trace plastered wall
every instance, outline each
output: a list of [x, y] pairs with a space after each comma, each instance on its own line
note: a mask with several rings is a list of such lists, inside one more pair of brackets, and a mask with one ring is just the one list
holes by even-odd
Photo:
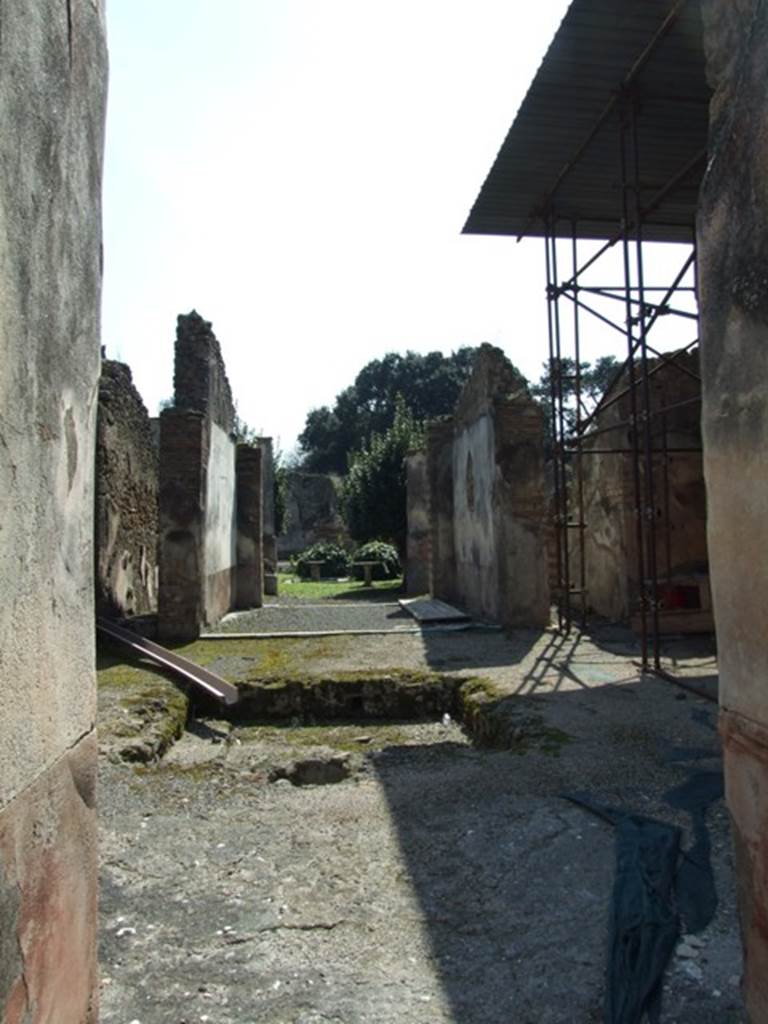
[[[708, 568], [706, 525], [707, 515], [700, 422], [701, 413], [698, 351], [677, 355], [674, 364], [651, 360], [649, 384], [652, 416], [653, 480], [654, 500], [652, 513], [660, 600], [664, 600], [663, 587], [696, 574], [705, 581]], [[629, 427], [632, 410], [626, 374], [605, 397], [615, 400], [599, 413], [592, 428], [601, 431], [585, 445], [582, 459], [587, 600], [590, 609], [612, 620], [629, 620], [638, 607], [639, 593], [637, 522], [648, 523], [648, 506], [643, 459], [640, 468], [640, 502], [636, 493]], [[662, 628], [711, 630], [713, 626], [710, 613], [697, 613], [693, 616], [678, 615], [675, 622], [663, 620]], [[571, 518], [577, 522], [578, 463], [574, 459]], [[574, 532], [571, 547], [571, 579], [577, 579], [579, 551]], [[644, 527], [643, 540], [646, 562], [648, 558], [648, 532]], [[702, 595], [708, 608], [708, 593]]]
[[547, 494], [544, 471], [543, 421], [541, 412], [529, 395], [524, 381], [500, 350], [485, 344], [478, 351], [471, 375], [459, 399], [452, 419], [431, 425], [427, 433], [427, 476], [429, 488], [431, 579], [433, 596], [461, 605], [474, 616], [509, 626], [547, 626], [550, 615]]
[[215, 423], [211, 422], [207, 466], [206, 493], [204, 509], [203, 556], [205, 580], [205, 614], [207, 622], [215, 622], [234, 605], [234, 577], [237, 561], [236, 540], [237, 534], [236, 503], [235, 444], [230, 435], [226, 433]]
[[93, 475], [99, 343], [102, 148], [106, 87], [105, 15], [99, 2], [67, 4], [54, 0], [3, 0], [0, 9], [0, 306], [0, 686], [0, 1018], [1, 1024], [81, 1024], [96, 1021], [96, 853], [94, 791], [96, 761], [93, 596]]
[[453, 445], [453, 522], [457, 586], [463, 603], [479, 617], [497, 622], [501, 613], [501, 596], [499, 592], [499, 559], [497, 550], [498, 540], [493, 506], [495, 479], [495, 436], [493, 418], [488, 412], [466, 425], [456, 427]]
[[406, 460], [407, 498], [407, 544], [405, 582], [408, 595], [419, 595], [428, 593], [430, 589], [430, 567], [431, 559], [430, 540], [429, 495], [426, 450], [413, 451]]
[[708, 530], [710, 566], [719, 654], [721, 718], [728, 806], [733, 820], [738, 892], [745, 957], [744, 991], [751, 1023], [768, 1020], [768, 642], [768, 572], [764, 561], [768, 543], [768, 206], [768, 12], [763, 0], [705, 0], [703, 6], [708, 79], [714, 90], [710, 113], [709, 164], [701, 190], [698, 225], [705, 471], [709, 509]]

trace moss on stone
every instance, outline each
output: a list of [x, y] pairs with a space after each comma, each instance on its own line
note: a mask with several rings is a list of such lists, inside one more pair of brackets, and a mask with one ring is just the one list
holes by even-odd
[[272, 743], [294, 747], [328, 747], [346, 753], [365, 753], [387, 747], [404, 745], [407, 741], [408, 733], [404, 726], [394, 723], [381, 724], [377, 723], [350, 724], [281, 725], [277, 724], [237, 727], [236, 737], [246, 743], [259, 742]]
[[266, 675], [287, 675], [299, 671], [314, 660], [345, 656], [351, 649], [350, 638], [343, 636], [326, 637], [286, 637], [282, 638], [209, 640], [204, 637], [192, 643], [176, 648], [176, 652], [200, 665], [209, 666], [219, 659], [242, 658], [253, 662], [254, 670]]

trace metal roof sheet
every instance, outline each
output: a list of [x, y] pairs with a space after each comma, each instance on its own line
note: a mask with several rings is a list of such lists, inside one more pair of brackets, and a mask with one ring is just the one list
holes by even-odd
[[647, 208], [669, 182], [688, 168], [677, 186], [644, 218], [644, 238], [662, 241], [691, 241], [699, 184], [704, 169], [710, 92], [706, 83], [699, 0], [572, 0], [464, 226], [464, 233], [503, 235], [543, 235], [546, 211], [554, 218], [556, 234], [570, 235], [574, 220], [580, 237], [606, 239], [613, 236], [622, 216], [619, 97], [629, 90], [637, 97], [641, 205]]

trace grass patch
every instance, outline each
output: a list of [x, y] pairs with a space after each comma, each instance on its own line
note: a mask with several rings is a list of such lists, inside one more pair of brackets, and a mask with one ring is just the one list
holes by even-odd
[[278, 573], [278, 589], [280, 596], [309, 602], [327, 600], [350, 601], [394, 601], [401, 595], [403, 582], [402, 578], [384, 581], [374, 581], [371, 587], [367, 587], [355, 579], [340, 581], [328, 579], [319, 582], [303, 580], [296, 575], [288, 573]]
[[99, 687], [127, 687], [134, 688], [145, 685], [158, 678], [164, 678], [158, 669], [148, 662], [140, 661], [127, 661], [119, 657], [115, 649], [107, 648], [99, 643], [96, 661], [97, 679]]

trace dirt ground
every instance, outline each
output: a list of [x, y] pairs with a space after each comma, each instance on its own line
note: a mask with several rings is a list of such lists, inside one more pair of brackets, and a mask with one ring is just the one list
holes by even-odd
[[[173, 686], [163, 677], [107, 659], [101, 676], [102, 1024], [449, 1024], [585, 1024], [602, 1020], [609, 909], [614, 873], [614, 828], [564, 797], [575, 792], [680, 826], [691, 844], [691, 817], [666, 803], [665, 793], [697, 772], [720, 769], [715, 704], [654, 677], [638, 675], [634, 641], [622, 631], [606, 629], [591, 638], [520, 632], [511, 637], [483, 631], [266, 641], [201, 641], [186, 652], [234, 681], [277, 673], [307, 675], [366, 669], [424, 669], [485, 677], [519, 717], [505, 749], [478, 748], [454, 718], [420, 722], [256, 723], [192, 715], [181, 738], [153, 763], [127, 763], [119, 751], [158, 752], [170, 742], [163, 721], [180, 712]], [[744, 1020], [739, 993], [741, 963], [726, 809], [719, 800], [707, 815], [719, 904], [714, 918], [702, 934], [682, 939], [666, 973], [662, 1020], [668, 1024], [735, 1024]], [[671, 643], [667, 665], [705, 692], [714, 690], [717, 668], [707, 644]], [[128, 743], [133, 721], [145, 740]]]

